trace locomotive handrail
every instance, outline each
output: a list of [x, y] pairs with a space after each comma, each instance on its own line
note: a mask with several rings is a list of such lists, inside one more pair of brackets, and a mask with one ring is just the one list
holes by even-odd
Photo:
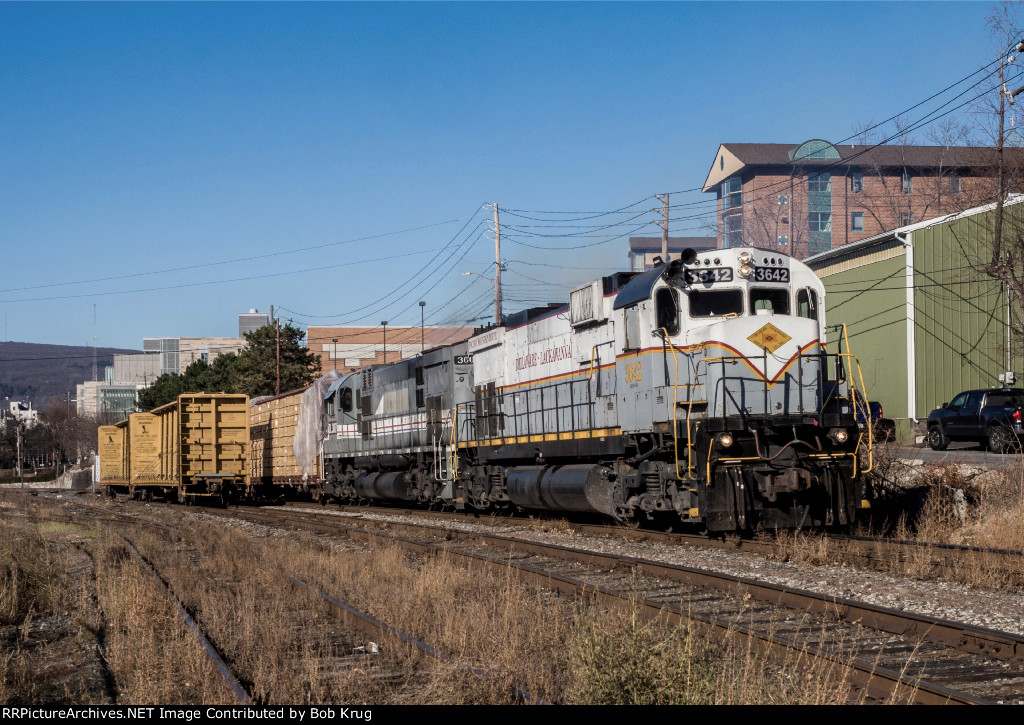
[[[867, 425], [868, 455], [868, 468], [861, 473], [870, 473], [873, 469], [873, 443], [874, 439], [873, 430], [873, 423], [861, 367], [858, 359], [852, 353], [848, 352], [844, 354], [851, 357], [856, 366], [857, 374], [860, 379], [864, 406], [865, 406], [864, 415]], [[847, 351], [850, 350], [847, 327], [845, 323], [841, 323], [842, 327], [842, 338], [845, 342]], [[857, 403], [857, 399], [856, 395], [852, 395], [854, 408], [854, 413], [856, 418]], [[857, 392], [855, 383], [852, 391]]]
[[[676, 478], [682, 480], [679, 468], [678, 445], [678, 423], [677, 419], [678, 401], [678, 391], [679, 387], [678, 380], [679, 354], [681, 354], [670, 340], [667, 329], [662, 327], [663, 339], [668, 345], [672, 352], [675, 365], [673, 387], [673, 415], [672, 413], [674, 459]], [[692, 408], [692, 391], [688, 386], [689, 402], [687, 421], [687, 480], [696, 480], [692, 473], [693, 468], [691, 455], [692, 443], [689, 426], [690, 418], [690, 412]]]
[[[503, 431], [488, 429], [485, 434], [478, 425], [475, 432], [475, 441], [480, 442], [487, 436], [493, 439], [520, 438], [520, 419], [525, 418], [526, 436], [536, 435], [573, 433], [593, 429], [595, 424], [595, 400], [589, 384], [589, 377], [583, 377], [583, 370], [571, 374], [567, 379], [544, 385], [525, 385], [522, 390], [511, 391], [507, 390], [496, 391], [493, 395], [482, 396], [473, 401], [474, 406], [479, 403], [489, 411], [480, 415], [490, 418], [499, 418], [501, 428], [505, 429], [505, 419], [511, 419], [512, 429], [507, 436]], [[583, 382], [587, 383], [586, 400], [577, 401], [572, 387]], [[565, 405], [560, 404], [559, 388], [569, 385], [569, 403]], [[531, 394], [540, 394], [540, 410], [532, 409], [530, 402]], [[530, 419], [534, 416], [540, 416], [538, 433], [531, 433]], [[545, 431], [547, 416], [554, 413], [553, 431]], [[520, 412], [517, 400], [518, 395], [525, 395], [525, 412]], [[554, 393], [554, 405], [546, 405], [552, 389]], [[563, 415], [568, 410], [568, 427], [562, 425]], [[588, 423], [589, 428], [582, 425], [584, 417]], [[510, 407], [511, 413], [504, 412]]]

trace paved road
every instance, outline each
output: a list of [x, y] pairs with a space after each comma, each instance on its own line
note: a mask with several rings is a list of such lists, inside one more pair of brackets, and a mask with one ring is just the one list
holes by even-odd
[[918, 461], [931, 464], [943, 462], [962, 463], [999, 468], [1003, 468], [1023, 462], [1021, 454], [993, 454], [982, 448], [979, 444], [968, 442], [951, 442], [947, 450], [943, 451], [933, 451], [927, 445], [919, 446], [900, 446], [896, 448], [897, 454], [900, 458], [911, 461]]

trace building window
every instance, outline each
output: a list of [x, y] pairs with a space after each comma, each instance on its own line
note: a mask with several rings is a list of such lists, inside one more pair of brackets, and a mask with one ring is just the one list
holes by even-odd
[[742, 202], [742, 180], [738, 177], [734, 177], [722, 183], [721, 191], [722, 199], [722, 209], [725, 210], [741, 206]]
[[831, 176], [830, 172], [810, 172], [808, 175], [808, 191], [812, 193], [815, 192], [829, 192], [831, 189]]
[[809, 232], [831, 232], [831, 213], [809, 212], [808, 216]]
[[850, 231], [856, 233], [864, 233], [864, 212], [852, 212], [850, 219]]
[[863, 174], [859, 171], [853, 171], [851, 174], [851, 193], [863, 193]]
[[736, 247], [743, 246], [742, 227], [742, 216], [738, 214], [728, 215], [723, 217], [723, 247]]
[[958, 194], [962, 193], [962, 177], [957, 174], [951, 174], [949, 178], [949, 189], [951, 194]]
[[909, 173], [908, 171], [904, 170], [902, 177], [901, 184], [901, 193], [906, 194], [912, 194], [912, 181], [913, 177]]
[[909, 225], [913, 223], [913, 214], [910, 212], [901, 212], [901, 226], [905, 226]]

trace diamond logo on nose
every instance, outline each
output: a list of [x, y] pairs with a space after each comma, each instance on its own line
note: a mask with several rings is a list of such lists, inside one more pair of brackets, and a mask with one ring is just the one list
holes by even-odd
[[790, 336], [772, 324], [770, 323], [765, 325], [747, 338], [760, 349], [765, 349], [769, 353], [773, 353], [792, 339]]

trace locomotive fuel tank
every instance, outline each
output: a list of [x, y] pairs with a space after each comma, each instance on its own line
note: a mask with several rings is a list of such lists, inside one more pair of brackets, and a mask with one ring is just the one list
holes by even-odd
[[396, 472], [378, 473], [374, 472], [362, 475], [356, 478], [354, 486], [359, 496], [371, 500], [383, 500], [410, 501], [414, 498], [409, 489], [407, 474], [403, 472]]
[[614, 512], [613, 498], [614, 474], [612, 470], [602, 465], [583, 464], [579, 465], [526, 466], [512, 468], [507, 472], [506, 485], [508, 499], [516, 505], [528, 509], [590, 513], [597, 513], [611, 516]]

